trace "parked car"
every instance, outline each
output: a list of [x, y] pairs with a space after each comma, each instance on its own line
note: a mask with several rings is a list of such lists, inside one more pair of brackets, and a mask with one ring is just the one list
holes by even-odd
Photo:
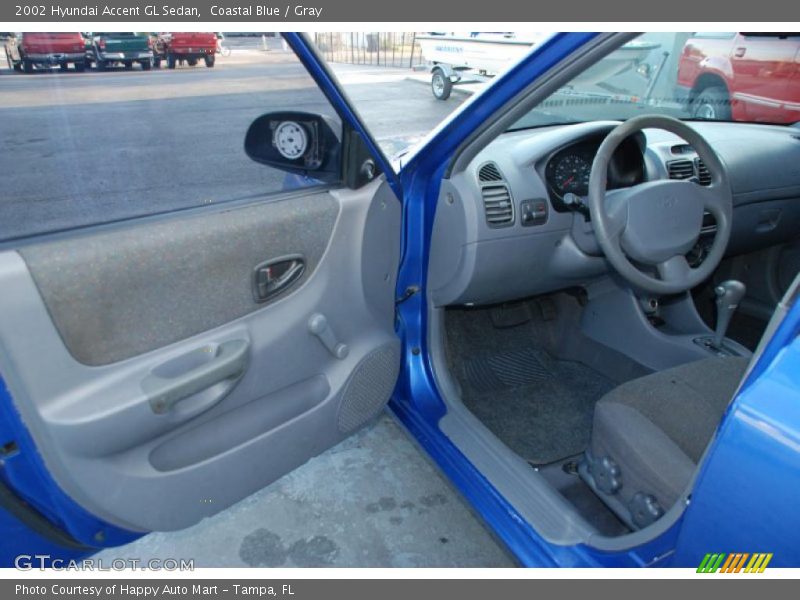
[[27, 73], [32, 73], [35, 67], [48, 68], [58, 66], [65, 72], [71, 63], [76, 71], [84, 71], [86, 64], [84, 50], [84, 39], [80, 33], [47, 32], [27, 32], [23, 33], [13, 33], [7, 38], [5, 46], [6, 55], [9, 68]]
[[741, 121], [783, 123], [800, 122], [800, 33], [737, 33], [699, 32], [687, 41], [680, 57], [678, 71], [678, 85], [685, 91], [690, 113], [696, 118]]
[[121, 64], [127, 69], [131, 69], [134, 63], [139, 63], [143, 70], [149, 70], [153, 64], [152, 42], [149, 34], [130, 32], [96, 32], [87, 34], [88, 42], [86, 49], [86, 57], [87, 63], [93, 64], [98, 71], [103, 71], [108, 67]]
[[217, 47], [217, 35], [212, 32], [164, 32], [157, 35], [153, 43], [154, 66], [159, 67], [164, 60], [168, 68], [173, 69], [179, 64], [187, 63], [190, 67], [196, 65], [202, 59], [207, 67], [213, 67], [215, 63], [215, 55]]

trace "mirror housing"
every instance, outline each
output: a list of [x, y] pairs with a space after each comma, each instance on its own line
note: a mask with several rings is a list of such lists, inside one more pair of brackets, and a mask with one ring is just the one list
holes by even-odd
[[[281, 111], [263, 114], [252, 122], [245, 136], [244, 148], [247, 155], [254, 161], [291, 173], [310, 177], [324, 183], [335, 183], [341, 181], [343, 175], [340, 171], [342, 147], [338, 123], [333, 119], [325, 115], [295, 111]], [[288, 158], [279, 152], [276, 137], [276, 132], [283, 123], [294, 123], [305, 132], [306, 147], [302, 154], [296, 158]]]
[[349, 189], [357, 189], [368, 183], [378, 176], [381, 172], [368, 147], [362, 136], [357, 132], [349, 128], [345, 130], [343, 145], [344, 166], [343, 173], [343, 182]]

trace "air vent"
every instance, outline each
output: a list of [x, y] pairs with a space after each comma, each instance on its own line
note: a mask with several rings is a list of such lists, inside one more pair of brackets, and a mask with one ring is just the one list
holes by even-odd
[[697, 174], [700, 185], [707, 186], [711, 184], [711, 173], [700, 158], [695, 159], [697, 170]]
[[490, 227], [502, 227], [512, 225], [514, 218], [513, 204], [510, 193], [506, 184], [497, 184], [495, 185], [484, 185], [481, 190], [485, 208], [486, 220]]
[[485, 210], [486, 221], [489, 226], [495, 228], [511, 226], [514, 221], [514, 206], [510, 191], [498, 166], [491, 161], [481, 166], [478, 172], [478, 177]]
[[687, 154], [693, 152], [692, 146], [685, 144], [678, 144], [680, 145], [675, 145], [671, 147], [671, 153], [676, 154]]
[[692, 160], [675, 160], [667, 163], [669, 178], [672, 179], [682, 180], [692, 178], [695, 174], [695, 166]]
[[487, 163], [480, 168], [478, 176], [481, 182], [490, 182], [503, 181], [503, 178], [496, 164], [492, 163]]
[[707, 186], [711, 184], [711, 173], [700, 158], [696, 158], [693, 160], [686, 159], [670, 161], [667, 164], [669, 179], [684, 180], [696, 177], [696, 180], [700, 185]]

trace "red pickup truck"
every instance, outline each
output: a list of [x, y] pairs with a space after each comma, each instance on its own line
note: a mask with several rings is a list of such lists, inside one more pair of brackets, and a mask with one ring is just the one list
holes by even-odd
[[213, 32], [163, 32], [156, 36], [153, 43], [154, 57], [154, 66], [159, 67], [162, 61], [166, 61], [168, 68], [173, 69], [179, 64], [186, 62], [189, 66], [194, 66], [202, 59], [209, 68], [215, 65], [215, 54], [217, 47], [217, 35]]
[[84, 39], [80, 33], [38, 32], [14, 33], [9, 36], [5, 44], [5, 49], [8, 65], [16, 71], [33, 72], [35, 66], [47, 68], [58, 65], [62, 70], [66, 70], [71, 63], [76, 71], [84, 71], [86, 66], [85, 47]]
[[694, 118], [777, 123], [800, 123], [800, 33], [728, 33], [710, 32], [694, 34], [685, 44], [679, 61], [677, 83], [687, 93], [688, 109]]

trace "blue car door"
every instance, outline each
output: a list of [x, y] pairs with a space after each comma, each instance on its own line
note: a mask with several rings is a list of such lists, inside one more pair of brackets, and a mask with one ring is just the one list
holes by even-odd
[[[302, 84], [237, 105], [237, 97], [219, 96], [228, 104], [200, 120], [177, 110], [197, 108], [190, 94], [167, 102], [147, 101], [51, 106], [55, 118], [40, 117], [40, 139], [58, 139], [60, 146], [40, 158], [40, 167], [61, 168], [62, 185], [40, 190], [44, 203], [55, 188], [74, 221], [41, 231], [47, 216], [27, 221], [27, 234], [11, 229], [0, 248], [0, 565], [12, 566], [20, 555], [47, 555], [49, 560], [84, 555], [99, 547], [122, 544], [151, 530], [179, 530], [238, 501], [356, 431], [382, 410], [396, 384], [400, 362], [400, 340], [395, 330], [395, 287], [401, 247], [401, 208], [397, 178], [325, 68], [298, 34], [285, 36], [300, 60], [278, 66]], [[241, 149], [249, 121], [270, 109], [283, 112], [277, 127], [313, 135], [327, 122], [335, 129], [320, 159], [330, 167], [324, 183], [312, 174], [283, 190], [284, 173], [250, 161]], [[193, 179], [176, 186], [186, 168], [205, 183], [195, 205], [108, 220], [103, 216], [147, 200], [180, 201], [195, 194]], [[171, 151], [153, 171], [144, 160], [172, 137], [184, 135], [183, 155]], [[1, 108], [3, 122], [31, 120], [45, 111], [29, 107]], [[99, 110], [115, 113], [102, 129], [111, 129], [117, 152], [101, 146], [107, 132], [90, 126]], [[33, 202], [4, 209], [11, 220], [36, 209]], [[211, 167], [197, 162], [207, 141], [217, 158]], [[111, 162], [138, 152], [144, 159], [119, 169]], [[91, 211], [86, 208], [95, 182], [105, 193]], [[97, 174], [80, 162], [85, 155], [106, 165]], [[220, 181], [228, 182], [217, 198], [203, 200]], [[286, 116], [301, 95], [307, 111]], [[32, 175], [19, 194], [32, 194], [37, 181]], [[118, 183], [121, 201], [116, 205], [109, 190]], [[78, 147], [79, 153], [64, 158], [60, 150]], [[269, 150], [272, 139], [254, 140]], [[249, 176], [253, 191], [240, 189]], [[162, 112], [176, 109], [167, 123]], [[64, 165], [81, 172], [74, 179]]]

